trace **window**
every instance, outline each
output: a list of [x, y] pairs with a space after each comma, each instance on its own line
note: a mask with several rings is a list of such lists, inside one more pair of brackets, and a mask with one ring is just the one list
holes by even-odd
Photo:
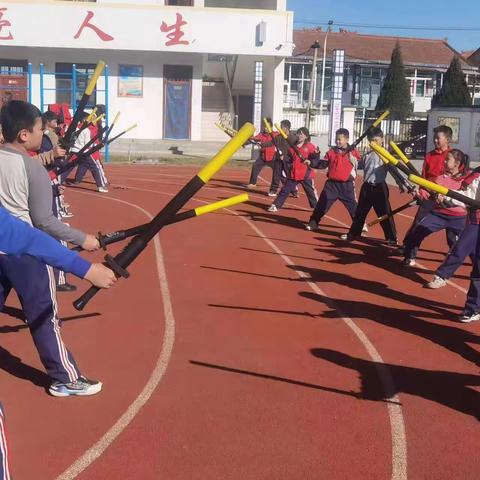
[[[75, 105], [72, 105], [72, 108], [76, 108], [83, 94], [88, 82], [88, 80], [95, 70], [96, 64], [76, 64], [75, 72], [73, 72], [73, 64], [69, 63], [55, 63], [56, 95], [56, 103], [66, 103], [71, 105], [72, 98], [73, 82], [72, 80], [74, 73], [76, 78], [75, 86], [76, 90], [76, 94]], [[88, 103], [87, 107], [93, 107], [96, 103], [96, 91], [94, 91]]]

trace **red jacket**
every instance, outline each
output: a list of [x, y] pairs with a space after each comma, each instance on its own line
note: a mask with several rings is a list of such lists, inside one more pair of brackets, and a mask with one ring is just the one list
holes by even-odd
[[[90, 124], [88, 127], [88, 128], [90, 132], [90, 137], [91, 139], [95, 137], [98, 133], [99, 130], [96, 124], [94, 125]], [[100, 160], [100, 151], [98, 151], [92, 154], [92, 158], [96, 160]], [[95, 141], [91, 148], [99, 143], [98, 141], [99, 140]]]
[[[270, 134], [265, 132], [262, 132], [257, 135], [251, 138], [255, 141], [261, 143], [261, 155], [264, 162], [270, 162], [274, 160], [276, 153], [276, 149], [274, 145], [264, 146], [262, 145], [272, 143], [272, 138]], [[278, 135], [278, 132], [274, 132], [273, 135], [274, 137]]]
[[[288, 151], [291, 162], [292, 163], [290, 175], [292, 180], [298, 181], [302, 181], [308, 179], [313, 178], [314, 175], [312, 169], [304, 163], [292, 147], [290, 147]], [[297, 147], [300, 152], [305, 159], [310, 159], [314, 158], [317, 154], [317, 147], [313, 144], [309, 142], [305, 142], [301, 147]]]
[[325, 159], [328, 163], [328, 172], [327, 176], [329, 180], [344, 182], [352, 180], [356, 177], [356, 163], [361, 157], [360, 153], [355, 149], [349, 152], [346, 152], [335, 147], [333, 147], [325, 154]]
[[422, 170], [422, 176], [426, 179], [432, 181], [436, 178], [444, 174], [445, 168], [445, 163], [447, 155], [451, 149], [450, 147], [445, 151], [441, 151], [436, 149], [431, 151], [426, 154]]

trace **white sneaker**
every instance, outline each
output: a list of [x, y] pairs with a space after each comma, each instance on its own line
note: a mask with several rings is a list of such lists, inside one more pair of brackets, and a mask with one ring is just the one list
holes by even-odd
[[459, 317], [459, 321], [463, 323], [471, 323], [471, 322], [480, 320], [480, 313], [472, 313], [470, 314], [463, 314]]
[[274, 192], [270, 191], [268, 194], [269, 197], [275, 197], [277, 196], [276, 192]]
[[278, 210], [275, 204], [272, 204], [268, 209], [269, 212], [277, 212]]
[[434, 289], [438, 289], [446, 286], [447, 285], [447, 281], [444, 279], [436, 275], [435, 275], [432, 281], [431, 281], [424, 286], [427, 288]]
[[103, 187], [99, 187], [98, 189], [97, 187], [97, 191], [101, 193], [107, 193], [110, 191], [107, 188]]
[[402, 266], [406, 267], [410, 267], [415, 266], [416, 263], [414, 259], [407, 259], [409, 258], [402, 260]]

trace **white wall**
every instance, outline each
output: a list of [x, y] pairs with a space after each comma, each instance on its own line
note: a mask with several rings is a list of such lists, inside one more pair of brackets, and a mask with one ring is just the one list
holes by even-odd
[[[201, 8], [164, 6], [157, 4], [137, 5], [133, 2], [122, 6], [107, 3], [73, 2], [44, 2], [27, 0], [19, 2], [5, 2], [6, 10], [3, 14], [3, 20], [11, 23], [2, 30], [3, 35], [12, 34], [11, 38], [2, 41], [2, 48], [12, 46], [80, 49], [154, 51], [189, 53], [215, 53], [272, 56], [289, 56], [292, 52], [292, 12], [281, 12], [274, 10], [256, 10], [253, 6], [249, 8]], [[181, 28], [182, 37], [171, 43], [167, 32], [160, 30], [164, 21], [169, 26], [174, 26], [180, 13], [184, 22]], [[32, 28], [32, 18], [36, 25], [49, 25], [55, 19], [55, 28], [50, 29], [48, 35], [38, 35], [38, 29]], [[265, 22], [267, 34], [265, 43], [257, 43], [257, 29], [260, 22]], [[109, 36], [105, 38], [86, 26], [80, 33], [80, 29], [89, 12], [93, 15], [88, 22]], [[248, 0], [253, 5], [274, 3], [274, 0]], [[240, 2], [234, 1], [231, 6], [238, 6]]]
[[[107, 63], [109, 70], [109, 109], [111, 120], [119, 110], [121, 114], [118, 125], [118, 132], [137, 122], [139, 127], [125, 135], [125, 138], [148, 139], [162, 139], [163, 125], [163, 65], [168, 64], [193, 66], [191, 140], [201, 140], [201, 117], [203, 56], [193, 54], [174, 54], [155, 52], [103, 52], [102, 57]], [[34, 49], [10, 48], [2, 50], [2, 58], [9, 59], [28, 60], [32, 62], [32, 102], [40, 108], [40, 85], [39, 64], [44, 63], [45, 72], [53, 73], [44, 77], [44, 88], [53, 90], [44, 92], [44, 101], [45, 107], [51, 103], [55, 103], [55, 79], [54, 74], [56, 62], [95, 63], [99, 60], [97, 51], [76, 51], [72, 52], [64, 49]], [[143, 65], [144, 69], [143, 88], [143, 98], [128, 98], [118, 97], [118, 64], [134, 64]], [[97, 92], [97, 103], [105, 103], [104, 93]], [[101, 77], [97, 85], [98, 91], [105, 88], [104, 77]]]

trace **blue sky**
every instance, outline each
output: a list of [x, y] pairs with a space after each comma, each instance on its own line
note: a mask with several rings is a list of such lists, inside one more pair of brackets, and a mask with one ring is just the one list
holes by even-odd
[[[308, 27], [314, 27], [316, 22], [326, 23], [330, 19], [336, 23], [359, 24], [363, 26], [349, 26], [345, 28], [363, 33], [396, 35], [401, 36], [416, 36], [426, 38], [448, 38], [449, 43], [458, 50], [472, 50], [480, 48], [480, 0], [403, 0], [399, 1], [375, 0], [287, 0], [288, 9], [295, 12], [295, 28]], [[433, 30], [424, 29], [374, 28], [362, 25], [391, 26], [405, 26], [428, 27]], [[476, 30], [445, 30], [440, 27], [461, 28], [468, 28]], [[333, 28], [338, 32], [338, 26]]]

